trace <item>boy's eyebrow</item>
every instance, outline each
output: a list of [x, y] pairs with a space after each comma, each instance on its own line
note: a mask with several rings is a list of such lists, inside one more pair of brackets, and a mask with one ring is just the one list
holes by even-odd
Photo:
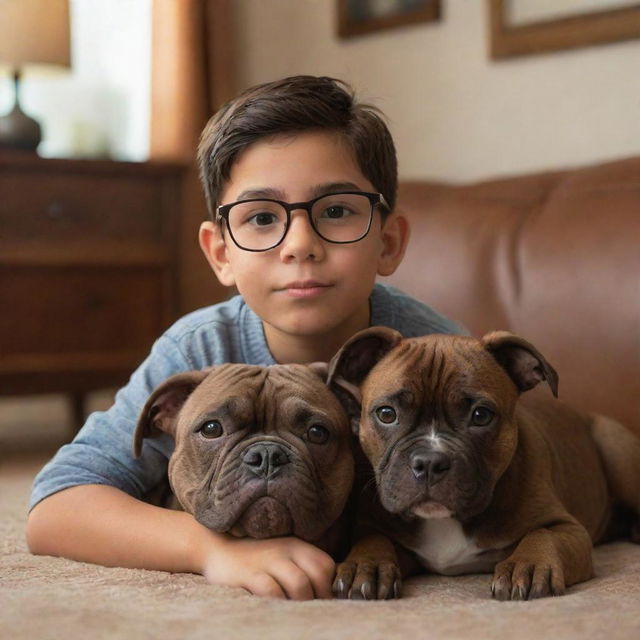
[[330, 183], [326, 183], [315, 186], [312, 190], [313, 196], [316, 197], [326, 194], [333, 193], [338, 193], [344, 191], [363, 191], [360, 187], [354, 183], [350, 182], [334, 182]]
[[239, 193], [236, 198], [236, 201], [239, 201], [249, 199], [259, 199], [263, 198], [281, 200], [283, 199], [283, 192], [278, 189], [265, 187], [266, 188], [259, 188], [247, 189]]
[[[344, 191], [361, 191], [362, 189], [354, 183], [350, 182], [331, 182], [316, 185], [311, 188], [311, 197], [313, 198], [332, 193], [338, 193]], [[237, 195], [236, 201], [251, 199], [260, 199], [262, 198], [280, 200], [285, 200], [285, 195], [280, 189], [268, 187], [256, 188], [246, 189]]]

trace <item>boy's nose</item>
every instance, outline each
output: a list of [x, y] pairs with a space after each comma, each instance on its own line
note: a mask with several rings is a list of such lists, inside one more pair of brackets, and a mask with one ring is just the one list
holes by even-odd
[[323, 242], [311, 225], [308, 215], [304, 210], [297, 210], [291, 212], [291, 219], [289, 227], [281, 246], [281, 258], [286, 261], [295, 260], [320, 259], [324, 254], [324, 247]]

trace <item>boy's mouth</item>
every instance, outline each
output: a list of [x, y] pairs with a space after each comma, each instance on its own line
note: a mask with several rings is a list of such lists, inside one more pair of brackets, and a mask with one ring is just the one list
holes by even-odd
[[322, 294], [333, 285], [313, 280], [305, 280], [303, 281], [294, 281], [287, 284], [283, 287], [283, 291], [287, 293], [289, 296], [298, 298], [313, 297]]

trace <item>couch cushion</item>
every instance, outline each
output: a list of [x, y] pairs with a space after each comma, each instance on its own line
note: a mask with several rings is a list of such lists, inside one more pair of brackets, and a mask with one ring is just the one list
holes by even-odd
[[422, 183], [401, 184], [397, 208], [409, 217], [413, 233], [403, 264], [388, 281], [465, 325], [477, 337], [493, 329], [507, 329], [530, 340], [544, 353], [560, 374], [561, 397], [572, 404], [617, 417], [640, 433], [640, 157], [585, 168], [509, 178], [462, 186]]

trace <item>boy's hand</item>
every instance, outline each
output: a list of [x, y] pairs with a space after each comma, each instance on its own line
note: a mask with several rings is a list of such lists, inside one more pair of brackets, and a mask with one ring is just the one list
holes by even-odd
[[316, 598], [332, 598], [331, 587], [335, 570], [335, 563], [329, 555], [311, 544], [294, 537], [285, 537], [260, 540], [216, 535], [216, 547], [205, 554], [202, 571], [209, 583], [242, 587], [255, 595], [296, 600], [306, 600]]

